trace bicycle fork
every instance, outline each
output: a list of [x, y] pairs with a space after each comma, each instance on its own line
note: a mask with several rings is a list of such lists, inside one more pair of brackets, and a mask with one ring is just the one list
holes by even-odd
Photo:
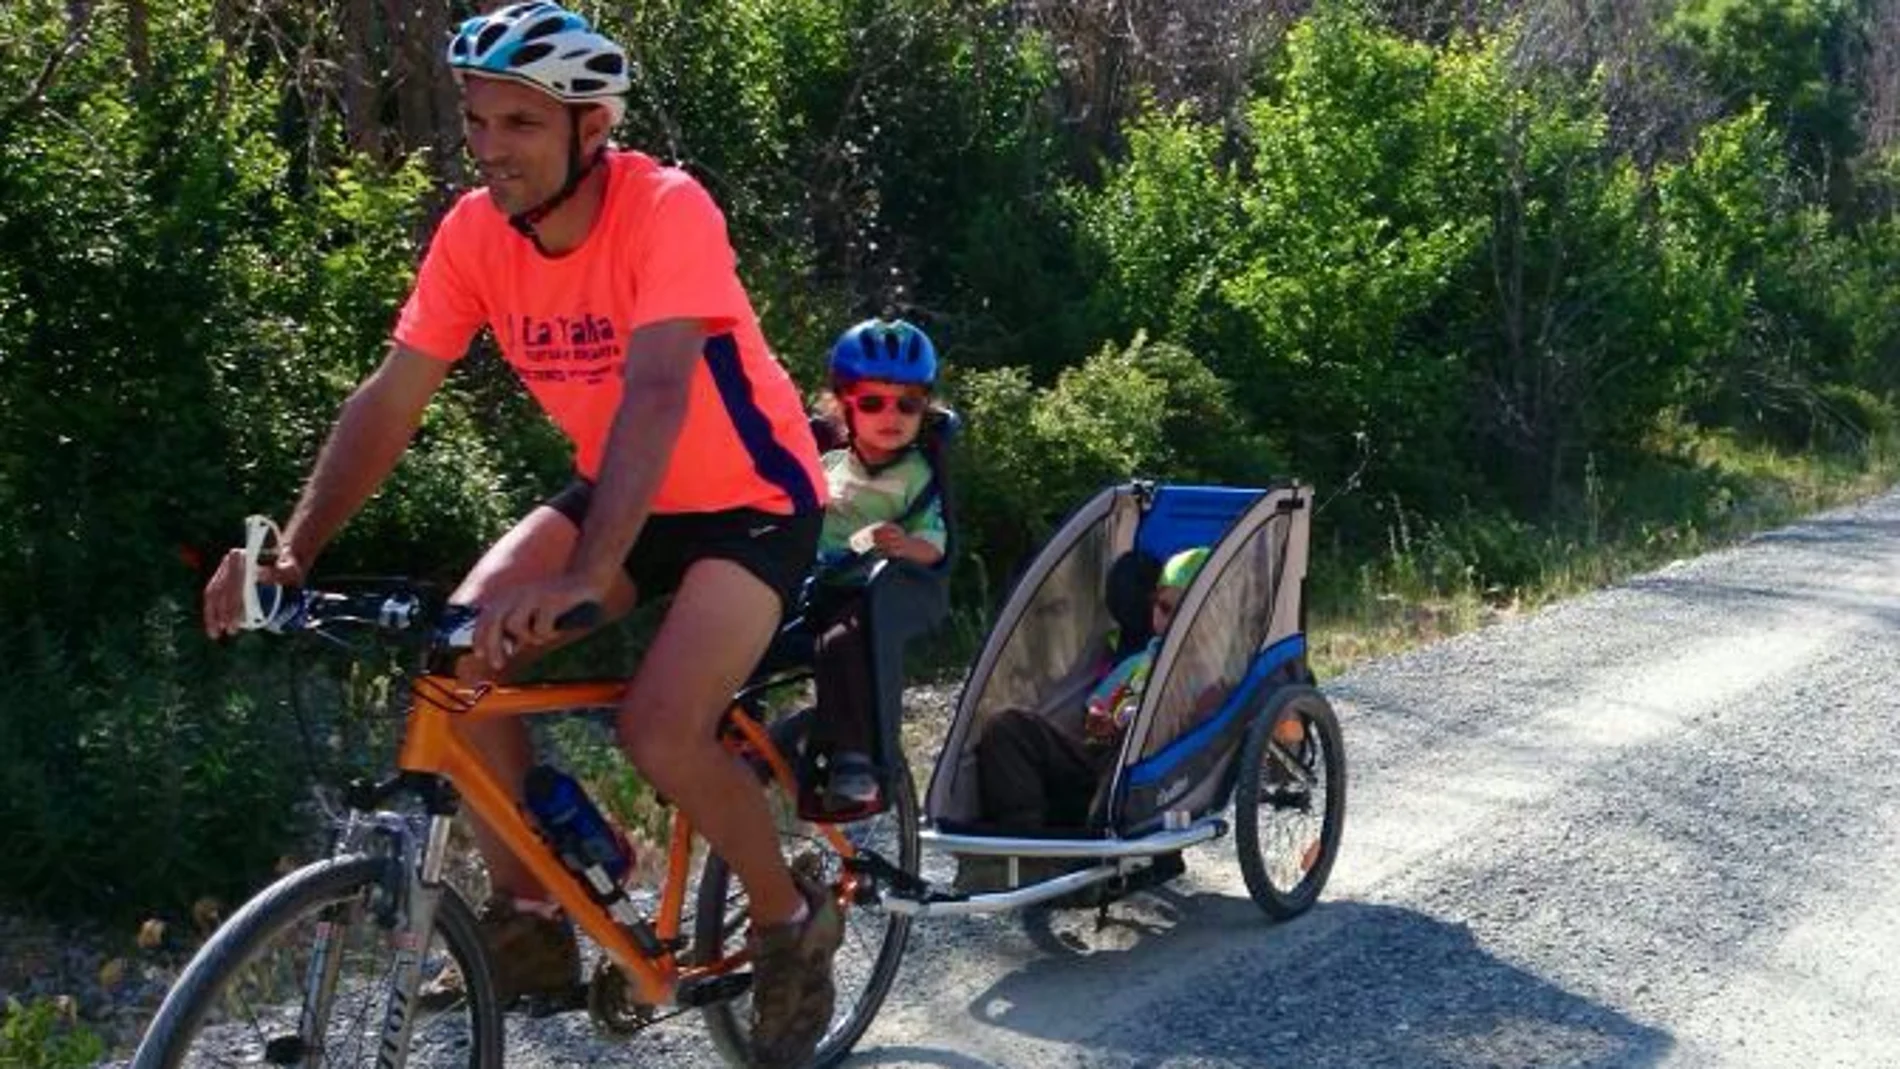
[[[452, 816], [432, 812], [419, 849], [411, 822], [396, 813], [369, 815], [367, 825], [345, 839], [381, 846], [395, 863], [385, 880], [372, 890], [364, 922], [385, 930], [396, 954], [390, 973], [391, 982], [377, 1049], [377, 1069], [399, 1069], [405, 1062], [414, 1025], [421, 964], [444, 887], [442, 876], [447, 856]], [[308, 969], [299, 1032], [306, 1058], [266, 1058], [273, 1064], [320, 1064], [351, 919], [347, 915], [320, 924]]]

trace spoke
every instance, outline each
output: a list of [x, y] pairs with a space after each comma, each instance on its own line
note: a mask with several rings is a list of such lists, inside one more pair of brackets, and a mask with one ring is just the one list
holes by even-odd
[[[243, 1001], [241, 1005], [245, 1018], [248, 1022], [254, 1038], [257, 1042], [258, 1050], [262, 1050], [269, 1037], [265, 1035], [264, 1030], [258, 1019], [256, 1012], [251, 1008], [248, 1001]], [[243, 997], [234, 992], [234, 997]]]
[[[353, 1027], [349, 1031], [350, 1048], [352, 1056], [348, 1064], [355, 1065], [361, 1063], [361, 1052], [374, 1001], [370, 993], [364, 991], [359, 1000], [359, 1007], [354, 1018]], [[393, 964], [389, 969], [389, 974], [393, 975]]]
[[[272, 1036], [259, 1016], [260, 1007], [254, 1006], [244, 987], [261, 987], [263, 996], [268, 999], [271, 994], [272, 969], [275, 963], [275, 953], [266, 953], [258, 956], [251, 964], [259, 973], [246, 972], [224, 1001], [224, 1008], [231, 1019], [241, 1017], [248, 1028], [257, 1049], [261, 1052]], [[220, 1056], [220, 1064], [230, 1064], [225, 1057]], [[248, 985], [243, 980], [251, 981]]]

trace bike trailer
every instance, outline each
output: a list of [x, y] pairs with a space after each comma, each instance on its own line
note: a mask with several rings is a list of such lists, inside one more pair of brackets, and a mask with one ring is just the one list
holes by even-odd
[[[1290, 852], [1293, 863], [1280, 866], [1298, 911], [1310, 903], [1329, 868], [1343, 818], [1344, 758], [1333, 713], [1311, 684], [1303, 626], [1311, 489], [1292, 481], [1258, 489], [1134, 482], [1105, 489], [1071, 515], [1026, 568], [1001, 611], [967, 679], [930, 782], [924, 813], [926, 851], [1008, 860], [1003, 885], [894, 900], [891, 908], [922, 915], [985, 912], [1055, 899], [1078, 900], [1075, 893], [1101, 883], [1092, 901], [1141, 881], [1130, 878], [1187, 846], [1224, 835], [1237, 784], [1248, 792], [1236, 818], [1255, 853]], [[1162, 562], [1181, 549], [1208, 546], [1207, 561], [1184, 592], [1155, 655], [1146, 690], [1099, 788], [1087, 827], [1020, 834], [981, 821], [978, 741], [990, 719], [1009, 709], [1029, 711], [1080, 740], [1086, 696], [1113, 660], [1148, 643], [1150, 601]], [[1044, 878], [1021, 880], [1018, 862], [1042, 858]], [[1271, 721], [1290, 717], [1305, 726], [1280, 729], [1293, 743], [1274, 741]], [[1288, 844], [1262, 841], [1282, 824], [1298, 824]], [[1263, 856], [1251, 868], [1273, 867], [1274, 858]]]

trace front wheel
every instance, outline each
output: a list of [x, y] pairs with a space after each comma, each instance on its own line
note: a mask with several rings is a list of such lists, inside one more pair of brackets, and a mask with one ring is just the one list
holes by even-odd
[[1335, 713], [1320, 692], [1307, 685], [1287, 685], [1274, 692], [1246, 736], [1239, 757], [1241, 763], [1235, 793], [1236, 850], [1245, 882], [1256, 904], [1274, 920], [1290, 919], [1309, 909], [1321, 893], [1337, 855], [1344, 824], [1347, 782], [1344, 743]]
[[[165, 999], [134, 1056], [133, 1069], [165, 1069], [239, 1065], [375, 1065], [391, 992], [396, 936], [380, 918], [387, 891], [402, 876], [394, 859], [349, 855], [315, 863], [280, 879], [251, 900], [200, 949]], [[471, 909], [453, 889], [445, 888], [420, 963], [424, 983], [453, 964], [466, 979], [446, 1005], [416, 1008], [407, 1065], [483, 1069], [502, 1065], [502, 1024]]]
[[[832, 1019], [805, 1069], [829, 1066], [844, 1058], [872, 1022], [895, 978], [907, 940], [910, 919], [870, 904], [845, 903], [844, 940], [833, 961], [837, 998]], [[748, 917], [744, 891], [723, 860], [714, 854], [705, 863], [696, 906], [694, 945], [696, 959], [707, 963], [738, 951], [743, 943]], [[918, 872], [921, 846], [915, 791], [907, 764], [900, 759], [890, 776], [891, 802], [883, 813], [839, 828], [857, 849], [869, 849], [908, 872]], [[770, 795], [784, 853], [793, 870], [835, 891], [844, 873], [842, 859], [817, 827], [798, 820], [797, 801], [774, 789]], [[706, 1027], [723, 1057], [733, 1066], [751, 1065], [750, 995], [705, 1008]]]

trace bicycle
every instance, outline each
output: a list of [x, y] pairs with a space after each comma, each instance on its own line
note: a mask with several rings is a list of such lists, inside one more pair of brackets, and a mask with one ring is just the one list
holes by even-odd
[[[721, 1055], [734, 1065], [749, 1064], [744, 896], [723, 860], [707, 850], [689, 915], [695, 832], [674, 809], [657, 911], [623, 923], [564, 864], [466, 739], [463, 726], [493, 719], [618, 705], [625, 681], [461, 686], [449, 667], [473, 636], [473, 612], [453, 605], [434, 613], [424, 590], [399, 580], [361, 592], [259, 589], [253, 580], [272, 528], [254, 517], [246, 544], [246, 627], [332, 636], [350, 627], [424, 638], [423, 670], [413, 680], [396, 770], [378, 783], [353, 782], [331, 855], [276, 880], [236, 912], [193, 957], [156, 1014], [133, 1060], [136, 1069], [214, 1064], [334, 1065], [373, 1059], [376, 1065], [500, 1065], [505, 1033], [473, 909], [445, 879], [452, 819], [466, 802], [543, 884], [602, 954], [574, 999], [609, 1036], [629, 1036], [680, 1013], [699, 1009]], [[768, 723], [758, 712], [760, 694], [807, 678], [795, 672], [755, 681], [734, 698], [719, 728], [726, 750], [752, 766], [769, 797], [794, 871], [829, 888], [846, 914], [847, 934], [836, 965], [840, 999], [810, 1066], [830, 1065], [847, 1053], [870, 1024], [893, 982], [907, 939], [910, 918], [880, 909], [879, 882], [898, 884], [919, 865], [920, 845], [916, 798], [907, 768], [892, 776], [889, 806], [878, 819], [847, 825], [807, 825], [799, 818], [793, 761], [805, 729], [805, 713]], [[425, 1013], [417, 993], [452, 964], [465, 978], [458, 1001]], [[420, 813], [391, 807], [404, 796], [419, 802]]]

